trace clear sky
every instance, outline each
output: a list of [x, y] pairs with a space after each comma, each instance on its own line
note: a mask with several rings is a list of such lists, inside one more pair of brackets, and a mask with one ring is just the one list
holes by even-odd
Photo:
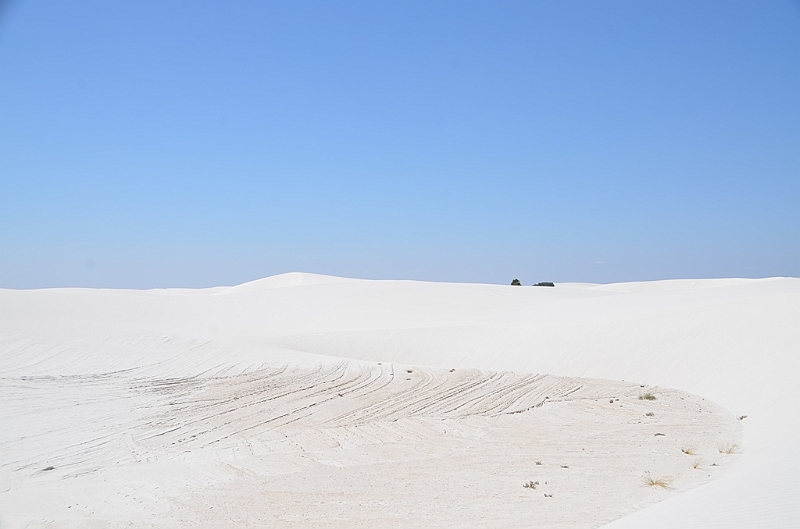
[[793, 1], [570, 1], [558, 2], [390, 1], [339, 2], [193, 1], [62, 2], [22, 0], [5, 4], [0, 14], [0, 287], [97, 286], [119, 287], [204, 286], [233, 284], [291, 270], [360, 277], [509, 283], [510, 279], [602, 282], [674, 278], [800, 276], [800, 3]]

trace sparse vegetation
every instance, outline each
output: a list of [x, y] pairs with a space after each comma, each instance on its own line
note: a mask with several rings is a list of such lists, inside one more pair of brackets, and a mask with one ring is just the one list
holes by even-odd
[[535, 461], [535, 463], [537, 466], [541, 466], [542, 464], [543, 463], [539, 460], [540, 461]]
[[646, 486], [653, 487], [658, 487], [664, 489], [670, 489], [672, 482], [672, 478], [668, 477], [653, 477], [648, 470], [645, 474], [644, 482]]
[[521, 283], [518, 278], [517, 280], [516, 278], [512, 280], [511, 283], [512, 286], [521, 286]]
[[697, 459], [692, 462], [692, 468], [695, 469], [699, 469], [702, 464], [702, 460], [698, 459]]
[[653, 417], [655, 414], [652, 412], [647, 412], [645, 415], [649, 417]]
[[681, 450], [684, 454], [689, 455], [695, 455], [697, 452], [695, 447], [687, 447], [681, 448]]
[[740, 449], [739, 445], [735, 443], [721, 443], [718, 447], [719, 453], [724, 454], [729, 454], [727, 455], [738, 453]]
[[639, 400], [643, 400], [652, 401], [657, 400], [657, 398], [653, 393], [647, 392], [639, 396]]
[[538, 487], [539, 483], [539, 481], [529, 481], [528, 483], [524, 483], [523, 486], [524, 488], [535, 489]]
[[553, 287], [556, 285], [552, 282], [540, 282], [535, 284], [532, 286], [549, 287]]

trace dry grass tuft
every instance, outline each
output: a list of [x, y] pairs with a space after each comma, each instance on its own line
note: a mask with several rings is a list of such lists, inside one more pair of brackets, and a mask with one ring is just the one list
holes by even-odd
[[735, 454], [740, 452], [740, 448], [738, 444], [734, 443], [721, 443], [718, 447], [719, 453], [724, 454]]
[[687, 455], [696, 455], [697, 451], [698, 450], [694, 447], [690, 446], [691, 447], [687, 447], [681, 448], [682, 453], [686, 454]]
[[652, 487], [656, 487], [664, 489], [670, 489], [672, 482], [672, 478], [668, 477], [653, 477], [648, 470], [645, 474], [644, 482], [646, 486]]
[[645, 400], [652, 401], [657, 400], [657, 397], [653, 394], [649, 392], [648, 392], [639, 396], [639, 400]]
[[702, 464], [702, 460], [698, 459], [692, 462], [692, 468], [694, 469], [698, 469], [700, 468]]
[[536, 489], [539, 484], [539, 481], [529, 481], [528, 483], [524, 483], [523, 486], [524, 488], [535, 489]]

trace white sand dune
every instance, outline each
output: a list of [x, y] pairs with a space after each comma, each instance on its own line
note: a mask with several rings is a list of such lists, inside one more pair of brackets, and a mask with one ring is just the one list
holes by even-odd
[[[800, 527], [797, 439], [800, 432], [795, 385], [800, 368], [800, 279], [666, 281], [607, 285], [566, 284], [551, 288], [355, 280], [308, 274], [285, 274], [229, 288], [135, 291], [78, 289], [0, 290], [0, 527], [592, 527], [616, 520], [607, 527]], [[645, 475], [669, 478], [669, 489], [644, 484]], [[649, 391], [657, 400], [638, 398]]]

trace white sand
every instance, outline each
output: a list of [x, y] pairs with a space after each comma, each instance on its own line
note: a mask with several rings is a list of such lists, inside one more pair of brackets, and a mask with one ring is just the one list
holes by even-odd
[[[230, 288], [138, 291], [74, 289], [26, 291], [0, 290], [0, 528], [46, 527], [592, 527], [619, 518], [607, 527], [800, 527], [797, 439], [800, 432], [795, 385], [800, 369], [800, 279], [670, 281], [606, 285], [565, 284], [552, 288], [352, 280], [307, 274], [286, 274]], [[644, 485], [644, 474], [671, 478], [669, 490]], [[725, 444], [740, 446], [730, 454], [719, 453]], [[644, 391], [657, 395], [656, 401], [639, 400]], [[527, 481], [539, 481], [535, 490], [521, 487]]]

